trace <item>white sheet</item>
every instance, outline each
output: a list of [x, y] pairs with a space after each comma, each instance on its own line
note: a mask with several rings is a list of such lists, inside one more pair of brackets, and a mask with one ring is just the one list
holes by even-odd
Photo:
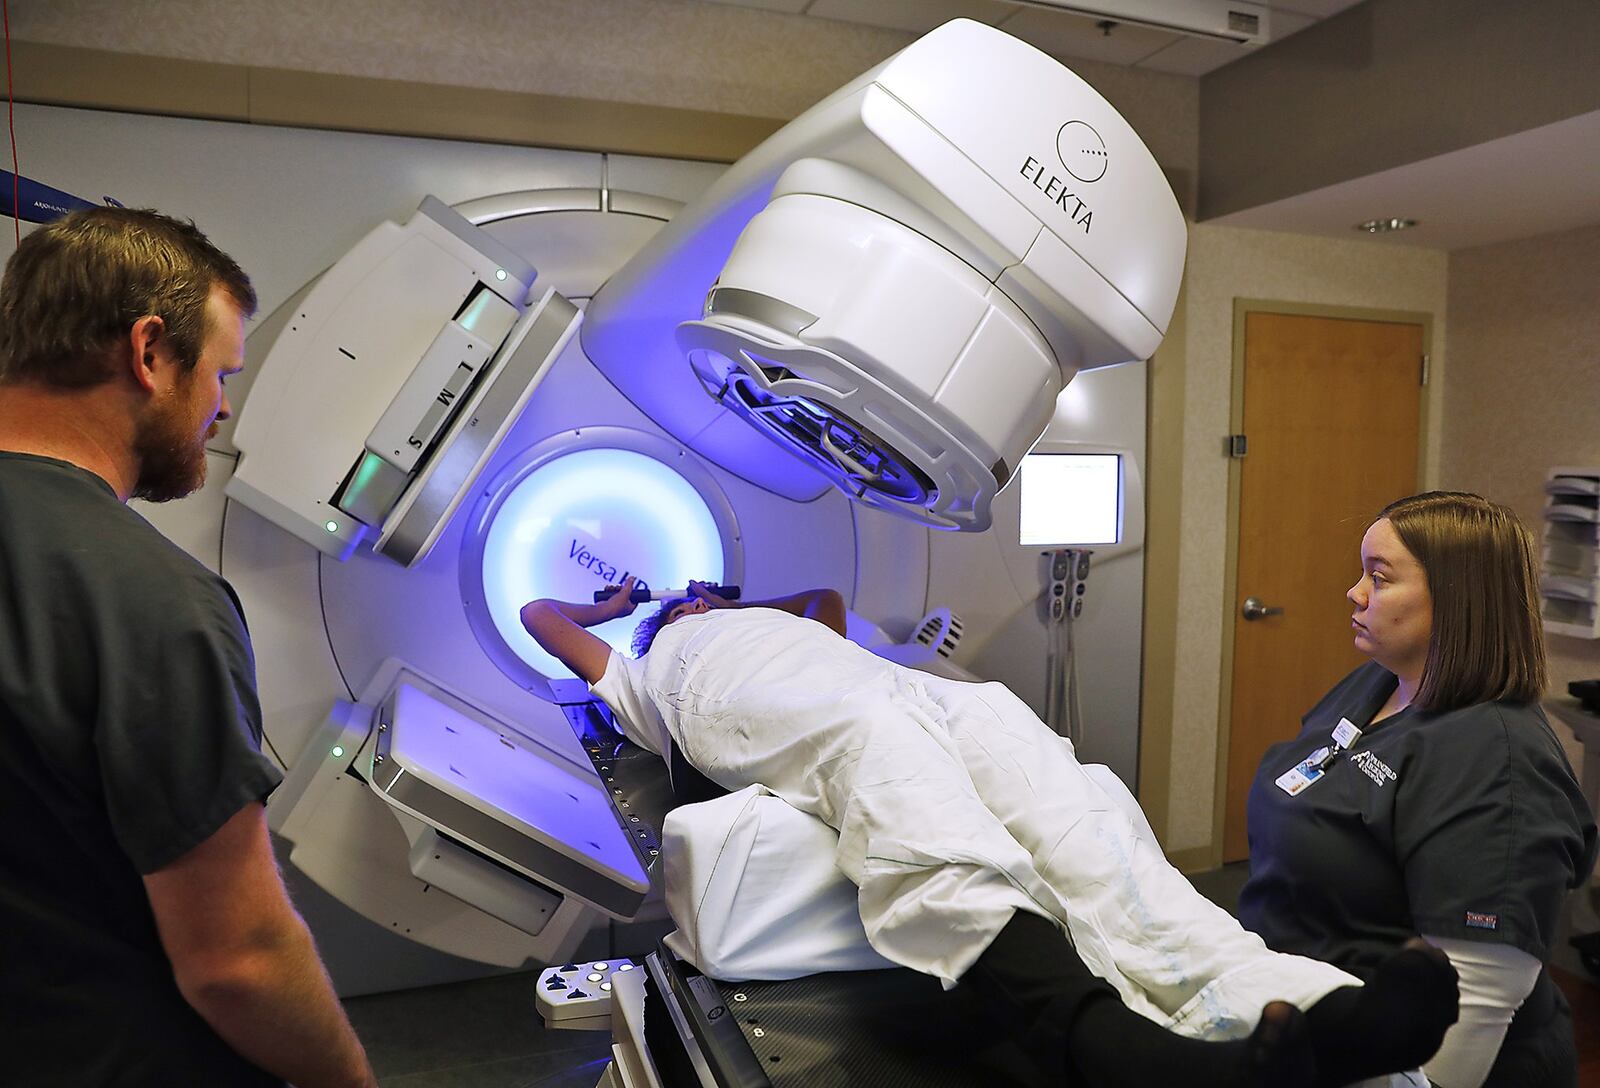
[[[720, 798], [675, 809], [666, 818], [662, 834], [666, 905], [678, 929], [666, 941], [675, 953], [711, 977], [732, 981], [793, 978], [821, 972], [876, 969], [895, 966], [870, 948], [860, 917], [856, 889], [833, 862], [839, 836], [821, 820], [796, 810], [758, 784]], [[1084, 765], [1084, 771], [1126, 813], [1138, 836], [1154, 846], [1157, 840], [1134, 796], [1108, 766]]]
[[1306, 1008], [1330, 990], [1356, 980], [1327, 964], [1273, 953], [1179, 875], [1123, 809], [1083, 770], [1066, 743], [1002, 685], [953, 683], [884, 661], [811, 621], [766, 608], [716, 611], [665, 627], [634, 681], [687, 759], [717, 783], [735, 791], [759, 783], [796, 809], [840, 830], [833, 863], [858, 889], [857, 908], [872, 947], [883, 957], [954, 984], [1017, 908], [1039, 913], [1062, 924], [1088, 967], [1111, 983], [1130, 1007], [1185, 1034], [1212, 1039], [1249, 1033], [1267, 1000], [1284, 998]]
[[[663, 855], [666, 903], [677, 928], [666, 940], [669, 949], [710, 977], [730, 981], [789, 979], [822, 972], [883, 969], [896, 966], [870, 948], [857, 908], [857, 889], [833, 863], [838, 835], [821, 820], [798, 811], [757, 784], [714, 800], [681, 807], [669, 813], [664, 823]], [[1157, 839], [1135, 797], [1108, 766], [1084, 765], [1084, 772], [1126, 813], [1138, 837], [1159, 850]], [[1371, 1079], [1353, 1088], [1427, 1088], [1420, 1072]]]
[[666, 939], [671, 950], [707, 975], [724, 980], [785, 979], [823, 972], [879, 969], [895, 966], [870, 948], [860, 917], [856, 888], [833, 863], [838, 835], [822, 821], [796, 810], [757, 784], [723, 797], [674, 809], [663, 822], [663, 858], [666, 903], [678, 930]]

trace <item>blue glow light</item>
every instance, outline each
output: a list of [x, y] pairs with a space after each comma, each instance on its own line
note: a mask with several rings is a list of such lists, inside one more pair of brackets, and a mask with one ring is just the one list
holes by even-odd
[[[590, 448], [553, 458], [527, 475], [504, 497], [484, 537], [482, 578], [488, 612], [502, 640], [529, 666], [547, 678], [570, 678], [573, 674], [536, 644], [521, 625], [520, 607], [537, 598], [590, 603], [594, 592], [630, 573], [657, 588], [683, 587], [690, 579], [721, 580], [726, 570], [719, 529], [705, 501], [682, 476], [655, 458], [624, 449]], [[590, 630], [625, 655], [638, 620], [658, 606], [644, 603], [635, 613]]]

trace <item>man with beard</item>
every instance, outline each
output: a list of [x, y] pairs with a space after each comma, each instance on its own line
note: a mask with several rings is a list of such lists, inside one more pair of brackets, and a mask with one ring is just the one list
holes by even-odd
[[231, 413], [223, 380], [242, 369], [245, 320], [255, 311], [256, 297], [245, 273], [192, 225], [153, 212], [103, 207], [70, 215], [24, 237], [0, 281], [0, 935], [0, 1017], [7, 1027], [6, 1080], [21, 1085], [374, 1085], [372, 1072], [275, 866], [262, 803], [283, 776], [259, 751], [261, 724], [252, 653], [239, 602], [227, 583], [169, 542], [125, 503], [131, 496], [162, 502], [191, 493], [205, 481], [205, 442]]

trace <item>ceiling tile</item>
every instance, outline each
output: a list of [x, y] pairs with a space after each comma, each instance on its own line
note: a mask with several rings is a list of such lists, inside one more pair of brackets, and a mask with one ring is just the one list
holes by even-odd
[[[1458, 249], [1572, 230], [1600, 223], [1600, 189], [1591, 180], [1600, 174], [1600, 110], [1210, 220], [1216, 224], [1446, 249]], [[1371, 236], [1353, 229], [1355, 224], [1379, 216], [1415, 217], [1419, 222], [1416, 228], [1393, 234]]]
[[1268, 21], [1269, 33], [1268, 45], [1293, 35], [1318, 21], [1316, 17], [1274, 8], [1270, 12]]
[[954, 18], [967, 18], [991, 24], [997, 23], [1016, 13], [1018, 5], [992, 0], [813, 0], [805, 14], [809, 16], [866, 24], [922, 34]]
[[1139, 68], [1197, 77], [1230, 63], [1253, 51], [1231, 43], [1198, 38], [1181, 37], [1135, 64]]
[[1004, 22], [1002, 29], [1051, 54], [1091, 59], [1113, 64], [1132, 65], [1179, 39], [1178, 35], [1134, 25], [1115, 25], [1108, 33], [1096, 25], [1101, 19], [1069, 13], [1026, 8]]
[[[1183, 75], [1200, 76], [1254, 53], [1256, 49], [1208, 39], [1183, 36], [1160, 50], [1134, 63], [1135, 67]], [[1313, 24], [1315, 20], [1309, 16], [1303, 16], [1273, 8], [1270, 15], [1269, 30], [1272, 42], [1279, 41]], [[1270, 48], [1270, 44], [1258, 48]]]
[[1281, 3], [1268, 1], [1274, 20], [1281, 14], [1295, 14], [1307, 16], [1314, 20], [1328, 17], [1355, 6], [1364, 0], [1285, 0]]
[[812, 0], [709, 0], [709, 2], [733, 6], [739, 6], [795, 14], [802, 13], [807, 5]]

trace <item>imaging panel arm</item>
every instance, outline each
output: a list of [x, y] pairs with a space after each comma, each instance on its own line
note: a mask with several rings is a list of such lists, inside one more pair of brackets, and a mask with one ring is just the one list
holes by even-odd
[[234, 433], [242, 458], [226, 493], [334, 558], [345, 560], [371, 533], [380, 552], [408, 566], [421, 561], [551, 362], [577, 329], [578, 309], [551, 290], [529, 301], [536, 272], [528, 262], [431, 196], [403, 226], [388, 222], [375, 229], [320, 279], [271, 350]]
[[[651, 890], [648, 874], [659, 852], [658, 823], [634, 823], [627, 817], [653, 811], [647, 787], [614, 792], [586, 773], [581, 759], [550, 749], [432, 680], [391, 659], [355, 703], [339, 702], [311, 738], [267, 807], [270, 827], [291, 844], [290, 861], [335, 897], [366, 917], [439, 950], [505, 966], [557, 961], [569, 955], [598, 911], [620, 920], [638, 916]], [[567, 728], [562, 708], [546, 704], [547, 720], [525, 723], [534, 736]], [[660, 761], [645, 755], [662, 779]]]

